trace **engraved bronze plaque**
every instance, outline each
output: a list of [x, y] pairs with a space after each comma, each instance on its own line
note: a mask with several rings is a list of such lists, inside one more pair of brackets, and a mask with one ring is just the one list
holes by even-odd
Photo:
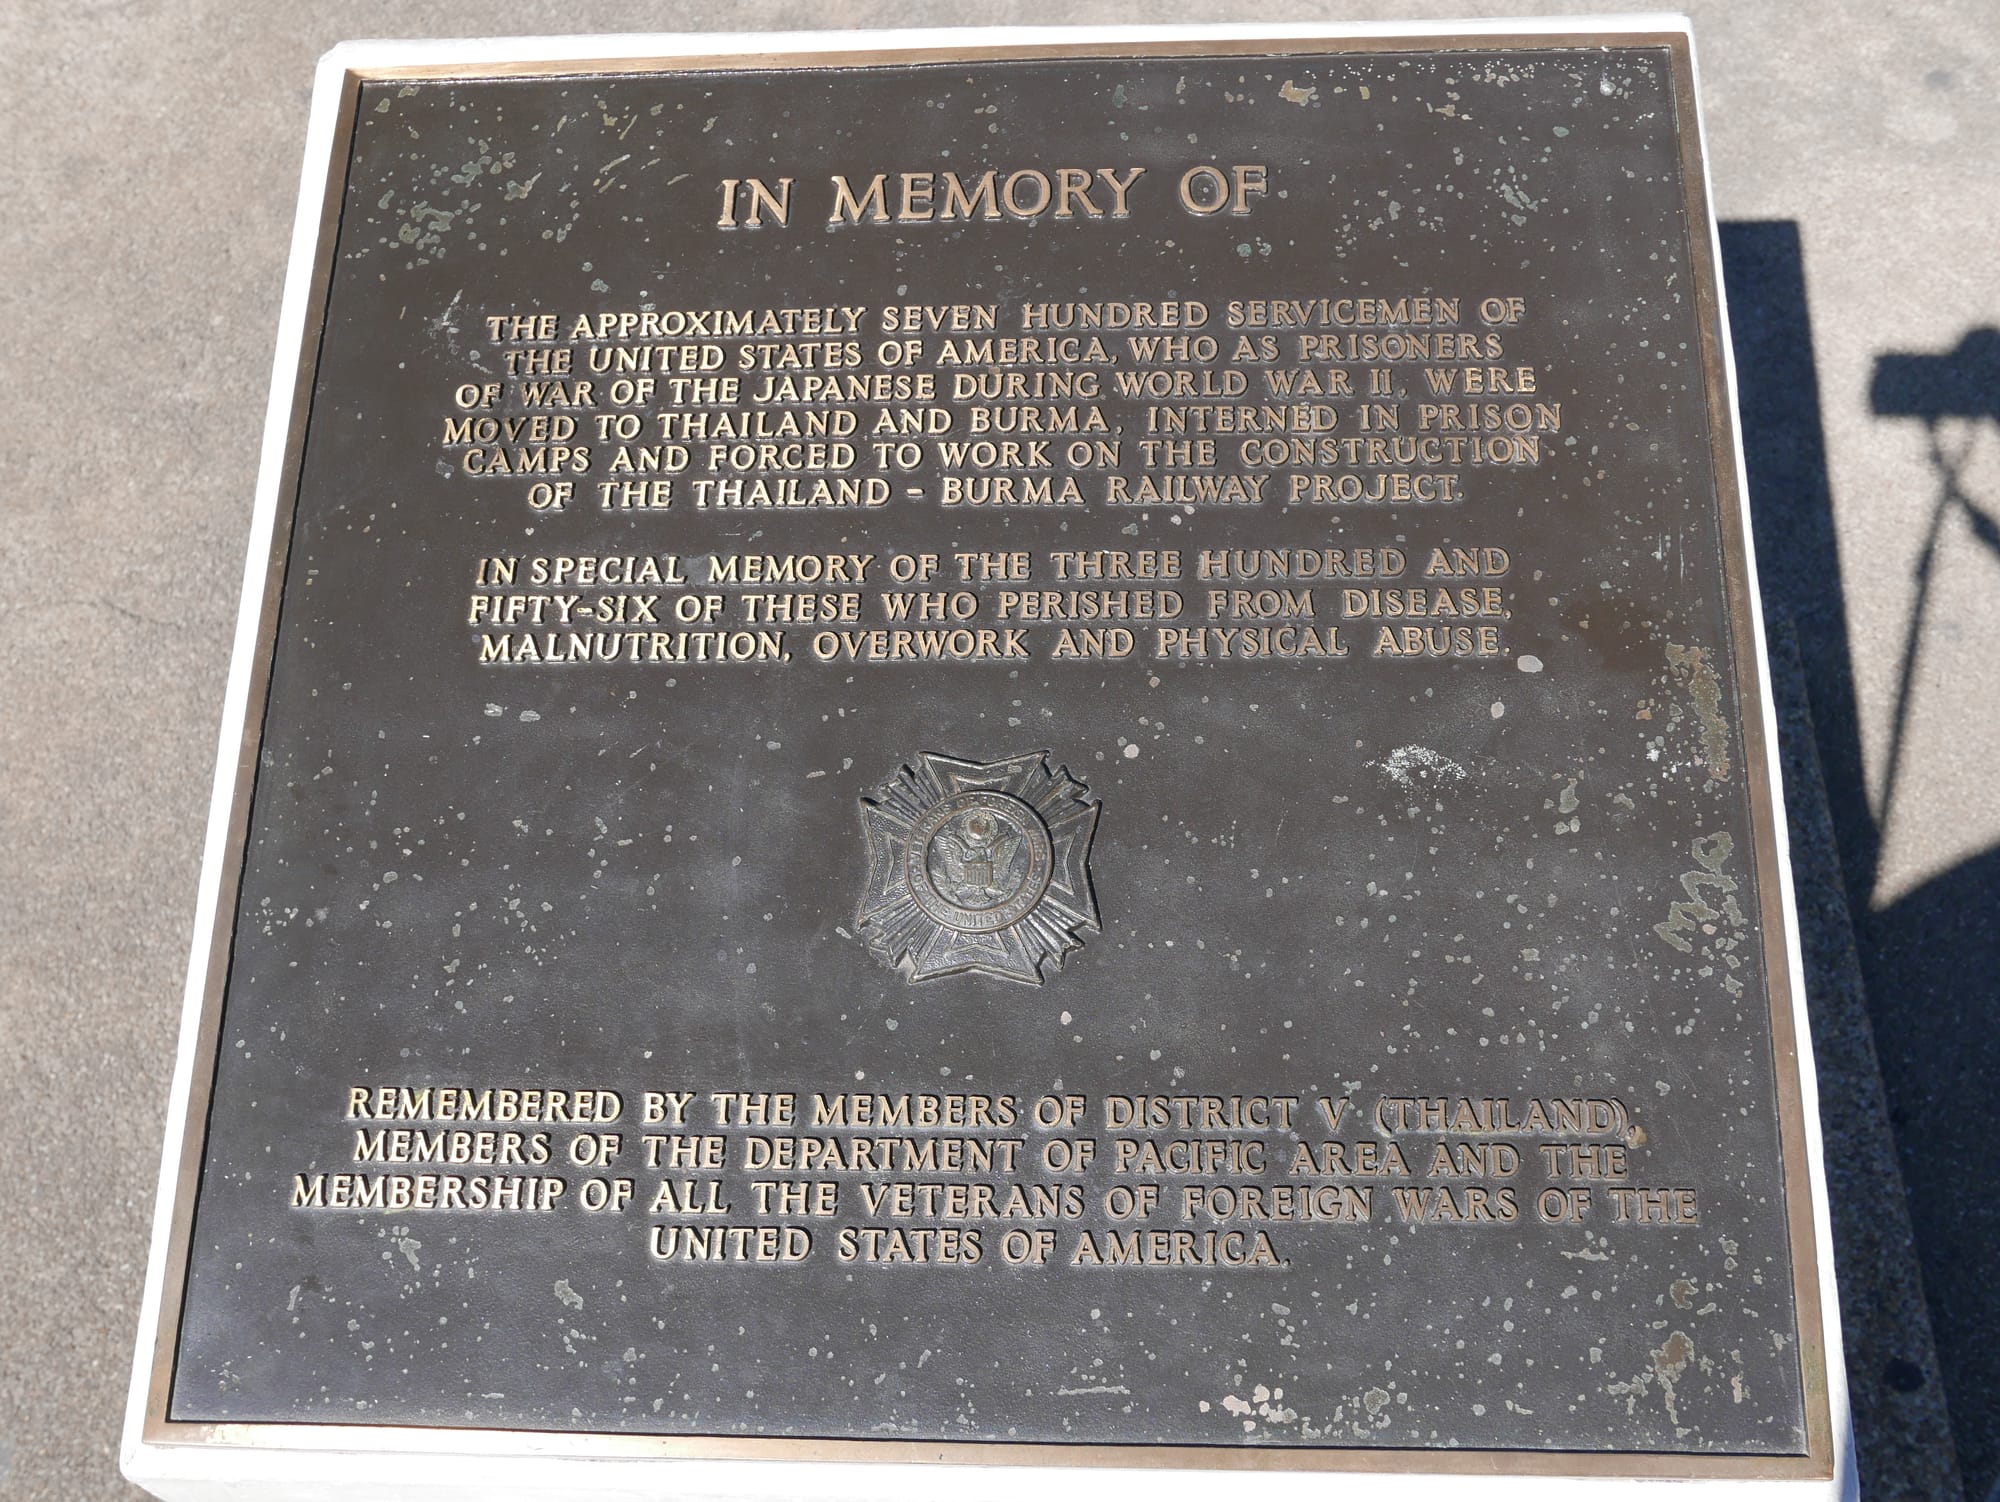
[[1808, 1478], [1831, 1474], [1826, 1346], [1762, 693], [1686, 37], [1676, 33], [1158, 42], [759, 57], [353, 64], [337, 74], [327, 198], [300, 327], [304, 361], [272, 492], [270, 567], [248, 636], [244, 772], [227, 807], [146, 1419], [151, 1442], [278, 1445], [542, 1432], [615, 1453]]

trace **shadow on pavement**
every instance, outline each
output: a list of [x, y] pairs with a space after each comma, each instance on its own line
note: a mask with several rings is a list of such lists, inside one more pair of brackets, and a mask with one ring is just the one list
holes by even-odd
[[[1800, 240], [1793, 221], [1724, 223], [1721, 237], [1762, 596], [1769, 625], [1817, 1050], [1842, 1307], [1864, 1497], [1958, 1496], [1952, 1439], [1969, 1496], [1984, 1497], [2000, 1475], [2000, 1161], [1990, 1152], [1984, 1105], [2000, 1070], [2000, 848], [1973, 858], [1884, 909], [1873, 908], [1885, 821], [1897, 795], [1913, 683], [1917, 682], [1930, 577], [1946, 521], [1959, 511], [1975, 537], [2000, 558], [2000, 525], [1961, 484], [1956, 458], [1938, 440], [1944, 418], [2000, 417], [2000, 332], [1981, 328], [1942, 355], [1885, 354], [1878, 362], [1870, 398], [1877, 415], [1926, 421], [1939, 490], [1916, 576], [1917, 594], [1905, 635], [1882, 806], [1870, 798], [1863, 764], [1842, 578], [1826, 468]], [[1907, 1269], [1914, 1254], [1935, 1326], [1935, 1350]], [[1823, 802], [1811, 783], [1815, 757]]]
[[[2000, 1076], [2000, 849], [1991, 849], [1932, 879], [1914, 891], [1859, 915], [1864, 971], [1927, 1284], [1962, 1466], [1974, 1497], [2000, 1491], [2000, 1249], [2000, 1177], [1984, 1117]], [[2000, 562], [2000, 519], [1967, 489], [1961, 472], [1967, 451], [1953, 448], [1944, 424], [2000, 420], [2000, 330], [1979, 327], [1966, 334], [1955, 349], [1937, 354], [1886, 353], [1877, 360], [1869, 398], [1877, 416], [1922, 420], [1938, 487], [1915, 573], [1916, 595], [1905, 634], [1876, 828], [1886, 833], [1903, 801], [1917, 794], [1905, 775], [1905, 752], [1932, 591], [1947, 527], [1957, 519], [1986, 556]]]

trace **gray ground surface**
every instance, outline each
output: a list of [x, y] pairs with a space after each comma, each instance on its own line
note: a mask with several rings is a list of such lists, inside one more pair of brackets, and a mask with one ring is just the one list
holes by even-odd
[[[0, 205], [0, 831], [0, 1142], [0, 1499], [125, 1497], [114, 1454], [313, 61], [346, 36], [1027, 22], [1049, 17], [1034, 5], [555, 5], [15, 3], [0, 6]], [[1796, 814], [1814, 966], [1848, 1325], [1873, 1496], [1953, 1495], [1937, 1400], [1946, 1400], [1968, 1497], [1988, 1498], [2000, 1477], [2000, 1324], [1995, 1176], [1979, 1122], [2000, 1067], [2000, 790], [1985, 739], [2000, 713], [2000, 340], [1966, 336], [1998, 327], [2000, 21], [1990, 0], [1815, 3], [1693, 3], [1746, 395], [1746, 429], [1770, 602], [1794, 625], [1800, 669], [1787, 701], [1788, 771], [1824, 768], [1825, 818]], [[1380, 12], [1333, 0], [1322, 4], [1074, 5], [1069, 21], [1330, 20]], [[1937, 1334], [1935, 1365], [1908, 1270], [1912, 1230]], [[1467, 7], [1410, 2], [1401, 14], [1443, 18]], [[1489, 15], [1558, 9], [1494, 3]]]

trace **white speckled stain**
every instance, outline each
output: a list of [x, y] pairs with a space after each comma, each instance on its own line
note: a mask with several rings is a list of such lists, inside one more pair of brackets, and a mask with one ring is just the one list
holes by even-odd
[[1463, 781], [1468, 774], [1461, 765], [1431, 748], [1413, 744], [1397, 748], [1379, 761], [1368, 764], [1378, 768], [1398, 786], [1408, 788], [1423, 784]]

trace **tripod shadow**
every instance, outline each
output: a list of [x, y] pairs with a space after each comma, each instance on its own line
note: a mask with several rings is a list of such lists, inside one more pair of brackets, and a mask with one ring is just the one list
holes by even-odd
[[[1780, 730], [1815, 742], [1853, 946], [1865, 990], [1867, 1022], [1853, 1046], [1815, 995], [1815, 1043], [1821, 1054], [1823, 1109], [1863, 1495], [1872, 1497], [1950, 1495], [1958, 1478], [1923, 1474], [1919, 1430], [1940, 1425], [1939, 1380], [1968, 1495], [1983, 1498], [2000, 1476], [2000, 1173], [1984, 1114], [2000, 1062], [2000, 846], [1975, 856], [1883, 908], [1874, 907], [1885, 837], [1898, 810], [1920, 795], [1908, 769], [1911, 722], [1941, 554], [1954, 537], [1969, 532], [1983, 555], [2000, 561], [2000, 523], [1964, 483], [1967, 448], [1948, 439], [1964, 420], [2000, 419], [2000, 330], [1975, 329], [1947, 353], [1882, 355], [1870, 389], [1875, 415], [1924, 422], [1937, 486], [1914, 579], [1916, 594], [1901, 642], [1894, 710], [1879, 796], [1871, 796], [1863, 760], [1842, 576], [1826, 467], [1799, 236], [1792, 221], [1723, 224], [1722, 237], [1761, 590], [1777, 663], [1784, 641], [1794, 639], [1803, 695], [1798, 722]], [[1868, 1151], [1869, 1115], [1887, 1112], [1915, 1245], [1902, 1244], [1902, 1206], [1885, 1206], [1836, 1154]], [[1915, 1255], [1920, 1267], [1937, 1343], [1882, 1305], [1897, 1257]], [[1880, 1068], [1880, 1095], [1831, 1075], [1829, 1056], [1861, 1075], [1870, 1032]], [[1805, 928], [1814, 911], [1795, 788], [1788, 788]], [[1812, 973], [1814, 954], [1839, 964], [1840, 937], [1805, 933], [1810, 991], [1833, 989]], [[1843, 1247], [1875, 1255], [1853, 1266]]]
[[1965, 518], [1971, 536], [2000, 560], [2000, 523], [1965, 490], [1962, 472], [1978, 433], [1954, 447], [1945, 440], [1943, 425], [1949, 420], [2000, 419], [2000, 329], [1980, 328], [1967, 333], [1957, 348], [1945, 355], [1887, 354], [1879, 358], [1871, 385], [1871, 407], [1878, 416], [1917, 418], [1925, 424], [1930, 461], [1940, 479], [1916, 573], [1918, 591], [1905, 635], [1878, 825], [1886, 833], [1892, 823], [1903, 771], [1918, 666], [1945, 527], [1956, 515]]
[[[1960, 1457], [1970, 1496], [2000, 1492], [2000, 1287], [1992, 1274], [2000, 1254], [2000, 1175], [1991, 1152], [1991, 1133], [1980, 1124], [2000, 1071], [2000, 847], [1977, 854], [1893, 902], [1859, 915], [1863, 962], [1931, 1307]], [[1886, 354], [1877, 361], [1870, 397], [1876, 415], [1922, 420], [1938, 485], [1915, 575], [1917, 590], [1902, 649], [1876, 827], [1885, 837], [1906, 802], [1922, 795], [1907, 774], [1914, 697], [1942, 553], [1952, 522], [1961, 522], [1983, 556], [2000, 564], [2000, 520], [1965, 489], [1964, 468], [1979, 428], [1954, 445], [1946, 423], [2000, 421], [2000, 329], [1982, 328], [1970, 331], [1953, 351], [1937, 355]]]

